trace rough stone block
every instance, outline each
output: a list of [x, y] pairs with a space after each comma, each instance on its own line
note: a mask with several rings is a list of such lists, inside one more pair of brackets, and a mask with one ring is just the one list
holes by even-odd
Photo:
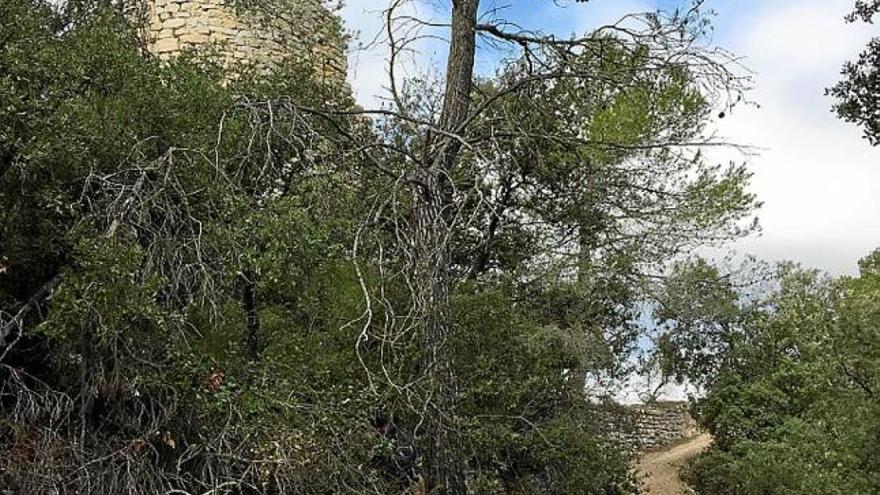
[[186, 25], [186, 19], [178, 17], [174, 17], [167, 20], [162, 23], [162, 27], [166, 29], [177, 29], [182, 27]]
[[223, 28], [230, 29], [234, 29], [238, 27], [238, 22], [234, 19], [230, 17], [225, 17], [220, 19], [217, 25]]
[[179, 36], [179, 41], [183, 43], [198, 44], [202, 44], [210, 42], [210, 37], [203, 34], [194, 33], [190, 33]]
[[179, 44], [176, 38], [171, 37], [158, 40], [153, 46], [153, 48], [156, 52], [160, 54], [164, 53], [173, 52], [179, 50]]

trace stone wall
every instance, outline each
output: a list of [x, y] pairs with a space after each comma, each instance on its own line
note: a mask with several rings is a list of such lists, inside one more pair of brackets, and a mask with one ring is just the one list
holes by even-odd
[[699, 428], [695, 420], [690, 416], [688, 403], [660, 403], [649, 405], [639, 405], [623, 407], [608, 420], [613, 436], [629, 449], [638, 451], [649, 450], [671, 444], [681, 440], [693, 437], [699, 434]]
[[241, 62], [267, 67], [289, 57], [314, 67], [320, 77], [344, 82], [346, 70], [345, 41], [340, 19], [321, 4], [321, 0], [287, 0], [270, 15], [262, 14], [271, 7], [258, 8], [232, 5], [229, 0], [145, 0], [145, 38], [148, 49], [162, 59], [167, 59], [189, 49], [212, 47], [228, 64]]

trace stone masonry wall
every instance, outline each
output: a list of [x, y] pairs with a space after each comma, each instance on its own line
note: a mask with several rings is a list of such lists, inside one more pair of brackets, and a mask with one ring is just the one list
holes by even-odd
[[241, 62], [267, 67], [289, 57], [312, 66], [321, 77], [344, 82], [346, 70], [345, 38], [342, 32], [341, 21], [317, 0], [289, 0], [279, 12], [268, 15], [260, 14], [253, 8], [233, 6], [229, 0], [146, 0], [146, 40], [148, 49], [162, 59], [167, 59], [188, 49], [211, 47], [224, 58], [226, 63]]
[[690, 416], [687, 403], [658, 403], [660, 404], [628, 406], [608, 420], [609, 426], [616, 438], [627, 448], [638, 451], [649, 450], [671, 444], [681, 440], [693, 437], [699, 433], [699, 428], [695, 420]]

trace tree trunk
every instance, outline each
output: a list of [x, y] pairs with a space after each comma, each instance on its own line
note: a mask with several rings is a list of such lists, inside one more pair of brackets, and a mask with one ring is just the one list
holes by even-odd
[[[447, 64], [446, 84], [444, 96], [444, 102], [440, 120], [440, 128], [449, 133], [459, 133], [460, 128], [466, 121], [470, 112], [476, 47], [476, 28], [479, 0], [453, 0], [451, 41]], [[457, 160], [461, 145], [460, 141], [448, 137], [444, 138], [446, 142], [440, 154], [440, 165], [446, 170], [451, 169]]]
[[414, 285], [417, 289], [416, 299], [423, 325], [423, 348], [422, 367], [427, 376], [425, 381], [427, 395], [432, 401], [426, 409], [424, 439], [424, 479], [427, 493], [457, 495], [466, 493], [465, 464], [456, 445], [455, 426], [449, 419], [455, 418], [456, 381], [453, 361], [448, 342], [451, 335], [450, 300], [452, 285], [449, 272], [449, 260], [448, 249], [443, 239], [445, 232], [438, 178], [434, 176], [430, 181], [432, 193], [417, 194], [418, 200], [414, 214], [415, 239], [414, 266]]
[[467, 493], [466, 464], [457, 441], [457, 431], [449, 418], [455, 418], [456, 386], [455, 367], [447, 344], [452, 330], [450, 319], [450, 299], [453, 283], [450, 271], [449, 248], [446, 243], [447, 234], [453, 227], [449, 214], [452, 204], [452, 188], [448, 186], [448, 178], [459, 157], [462, 143], [448, 135], [459, 133], [470, 112], [476, 44], [476, 25], [479, 0], [453, 0], [451, 40], [448, 59], [444, 103], [439, 124], [445, 135], [437, 137], [438, 152], [431, 161], [423, 164], [414, 188], [412, 279], [416, 288], [415, 303], [420, 312], [423, 328], [423, 368], [427, 376], [428, 392], [433, 401], [425, 412], [424, 481], [428, 493], [442, 495], [463, 495]]

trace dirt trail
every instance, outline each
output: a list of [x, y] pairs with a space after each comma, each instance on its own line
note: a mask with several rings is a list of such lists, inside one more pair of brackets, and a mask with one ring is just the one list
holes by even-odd
[[666, 450], [645, 454], [639, 461], [637, 470], [639, 477], [643, 482], [647, 495], [684, 495], [689, 493], [679, 477], [679, 471], [685, 462], [704, 450], [711, 444], [712, 438], [708, 434], [704, 434]]

